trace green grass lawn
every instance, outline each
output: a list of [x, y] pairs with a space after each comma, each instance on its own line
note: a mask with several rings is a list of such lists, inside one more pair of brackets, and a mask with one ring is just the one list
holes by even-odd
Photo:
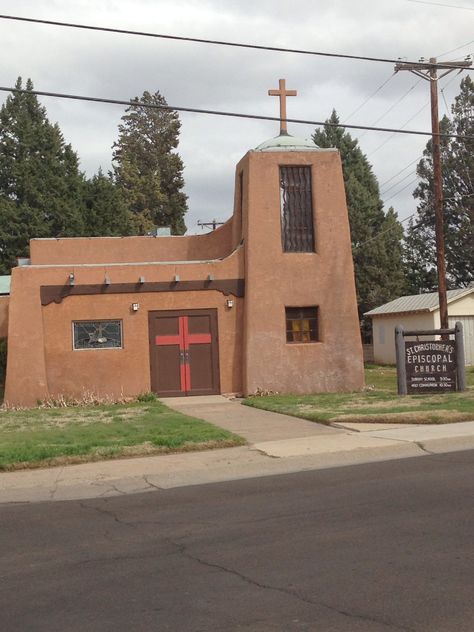
[[81, 462], [127, 456], [141, 456], [161, 453], [240, 445], [245, 443], [243, 439], [211, 424], [173, 411], [158, 401], [110, 405], [80, 406], [61, 408], [40, 408], [24, 410], [0, 410], [0, 470]]
[[387, 366], [367, 365], [366, 370], [366, 387], [363, 392], [349, 393], [302, 395], [275, 395], [260, 397], [250, 397], [244, 400], [244, 404], [258, 408], [291, 415], [323, 423], [341, 422], [426, 423], [434, 424], [470, 420], [474, 420], [474, 367], [467, 370], [468, 391], [461, 393], [447, 393], [436, 395], [397, 396], [396, 367]]

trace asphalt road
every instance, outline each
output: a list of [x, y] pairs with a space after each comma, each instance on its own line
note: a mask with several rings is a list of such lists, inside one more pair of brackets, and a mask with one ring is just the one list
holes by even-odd
[[7, 632], [210, 631], [247, 631], [388, 632], [392, 630], [439, 632], [472, 632], [474, 628], [473, 491], [474, 451], [184, 488], [106, 499], [0, 506], [0, 631]]

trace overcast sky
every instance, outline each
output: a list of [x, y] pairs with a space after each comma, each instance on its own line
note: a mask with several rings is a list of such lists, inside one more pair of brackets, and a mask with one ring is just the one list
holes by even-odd
[[[2, 54], [0, 60], [0, 86], [13, 86], [17, 77], [31, 78], [37, 90], [126, 99], [159, 90], [170, 105], [278, 116], [278, 99], [266, 95], [269, 88], [278, 88], [278, 78], [286, 78], [288, 89], [297, 89], [299, 97], [288, 99], [288, 118], [324, 121], [335, 107], [342, 121], [355, 124], [430, 130], [429, 84], [406, 71], [393, 75], [392, 64], [260, 51], [30, 24], [0, 19]], [[189, 0], [0, 0], [0, 13], [5, 14], [183, 36], [374, 57], [417, 59], [436, 56], [443, 60], [460, 60], [473, 51], [474, 1], [468, 0], [435, 0], [431, 3], [407, 0]], [[278, 123], [181, 113], [182, 125], [179, 150], [185, 165], [186, 191], [189, 197], [189, 210], [186, 221], [190, 233], [200, 232], [196, 221], [226, 220], [232, 213], [235, 163], [250, 149], [279, 133]], [[58, 123], [66, 139], [78, 153], [82, 169], [90, 176], [100, 168], [108, 172], [111, 165], [111, 145], [117, 138], [117, 129], [124, 107], [40, 97], [51, 121]], [[378, 178], [386, 208], [392, 204], [403, 220], [416, 209], [412, 194], [415, 184], [415, 168], [427, 139], [423, 137], [354, 131]], [[458, 92], [462, 77], [453, 73], [440, 81], [440, 115], [444, 114]], [[314, 132], [314, 126], [289, 124], [289, 133], [307, 138]], [[0, 103], [7, 97], [0, 93]]]

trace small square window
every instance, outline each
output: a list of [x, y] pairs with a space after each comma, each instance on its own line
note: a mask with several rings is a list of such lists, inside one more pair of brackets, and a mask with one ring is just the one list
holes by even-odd
[[73, 346], [74, 350], [91, 349], [118, 348], [122, 348], [122, 321], [118, 320], [105, 320], [101, 321], [77, 321], [73, 322]]
[[310, 307], [285, 307], [286, 319], [286, 339], [288, 343], [302, 343], [315, 342], [319, 340], [318, 325], [318, 307], [314, 306]]

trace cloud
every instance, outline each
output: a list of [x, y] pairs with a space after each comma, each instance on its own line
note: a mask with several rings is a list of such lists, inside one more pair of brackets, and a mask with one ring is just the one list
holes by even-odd
[[[279, 77], [286, 77], [288, 87], [298, 89], [298, 98], [288, 100], [289, 117], [323, 121], [335, 107], [342, 120], [367, 101], [349, 122], [371, 125], [384, 114], [379, 125], [429, 130], [429, 110], [421, 110], [411, 123], [406, 123], [428, 100], [428, 86], [408, 73], [398, 73], [367, 102], [368, 98], [393, 74], [393, 64], [387, 64], [244, 49], [52, 27], [0, 20], [2, 47], [10, 53], [0, 59], [0, 85], [13, 85], [17, 76], [31, 77], [38, 89], [126, 99], [159, 89], [171, 105], [278, 116], [277, 99], [267, 97], [267, 89], [276, 87]], [[311, 0], [241, 0], [232, 4], [214, 0], [176, 0], [172, 2], [149, 0], [104, 0], [98, 4], [83, 0], [68, 4], [61, 0], [3, 0], [2, 13], [168, 34], [294, 48], [390, 58], [438, 55], [472, 40], [472, 30], [462, 11], [451, 11], [405, 2], [382, 3], [376, 0], [334, 0], [330, 3]], [[189, 114], [181, 114], [182, 130], [179, 150], [185, 163], [186, 189], [190, 197], [189, 227], [199, 219], [219, 219], [231, 210], [235, 164], [246, 151], [279, 132], [277, 123]], [[79, 154], [82, 168], [90, 175], [100, 167], [110, 169], [111, 144], [115, 141], [123, 107], [41, 98], [51, 120], [58, 122], [65, 136]], [[427, 140], [422, 137], [399, 136], [387, 139], [387, 134], [354, 132], [382, 183], [420, 154]], [[409, 188], [390, 200], [404, 217], [415, 209]], [[449, 77], [443, 80], [447, 103], [453, 99], [460, 82]], [[290, 125], [290, 132], [308, 138], [314, 130], [313, 126]], [[461, 58], [470, 50], [467, 46], [453, 54]]]

